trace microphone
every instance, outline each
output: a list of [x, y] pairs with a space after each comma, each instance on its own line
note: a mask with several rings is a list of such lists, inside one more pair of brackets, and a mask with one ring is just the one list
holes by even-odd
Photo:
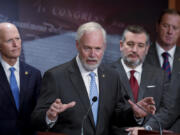
[[94, 96], [92, 99], [93, 102], [92, 103], [89, 107], [87, 112], [84, 116], [82, 121], [81, 130], [81, 135], [84, 135], [83, 131], [84, 132], [83, 130], [84, 122], [87, 117], [90, 110], [93, 105], [97, 100], [97, 96]]
[[[162, 135], [163, 134], [162, 129], [161, 123], [159, 121], [156, 116], [148, 112], [142, 107], [139, 105], [135, 103], [134, 103], [136, 106], [145, 112], [149, 115], [153, 117], [158, 124], [159, 125], [159, 129], [160, 135]], [[128, 100], [130, 99], [129, 95], [125, 94], [127, 95], [124, 95], [124, 97], [127, 101]]]

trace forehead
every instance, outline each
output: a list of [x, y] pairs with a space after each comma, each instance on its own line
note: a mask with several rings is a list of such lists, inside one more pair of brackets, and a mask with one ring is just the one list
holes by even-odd
[[98, 30], [95, 30], [91, 31], [85, 32], [81, 38], [81, 40], [80, 40], [83, 45], [94, 46], [103, 46], [104, 42], [102, 31]]
[[127, 42], [130, 41], [138, 43], [146, 43], [147, 38], [145, 33], [136, 33], [128, 32], [125, 34], [125, 38]]
[[7, 26], [9, 25], [2, 27], [0, 29], [0, 38], [5, 40], [16, 37], [18, 36], [19, 38], [19, 33], [16, 27], [12, 26]]
[[171, 14], [165, 14], [162, 16], [161, 23], [173, 24], [172, 25], [180, 26], [180, 16], [179, 15]]

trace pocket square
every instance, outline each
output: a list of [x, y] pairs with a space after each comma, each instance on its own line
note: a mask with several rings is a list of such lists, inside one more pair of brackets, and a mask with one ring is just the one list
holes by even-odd
[[148, 85], [147, 88], [153, 88], [157, 86], [154, 85]]

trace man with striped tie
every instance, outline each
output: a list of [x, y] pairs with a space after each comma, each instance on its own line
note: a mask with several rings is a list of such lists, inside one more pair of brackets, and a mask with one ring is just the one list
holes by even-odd
[[[180, 67], [180, 48], [177, 44], [180, 37], [180, 12], [177, 11], [173, 9], [166, 9], [161, 13], [159, 17], [156, 25], [157, 37], [156, 42], [152, 44], [148, 52], [148, 54], [145, 61], [146, 62], [154, 66], [161, 68], [167, 72], [168, 73], [168, 77], [170, 81], [170, 87], [171, 85], [169, 96], [165, 99], [169, 100], [168, 99], [170, 96], [175, 98], [176, 100], [176, 96], [180, 95], [180, 91], [177, 85], [179, 85]], [[161, 122], [164, 124], [164, 128], [180, 133], [180, 111], [176, 113], [172, 110], [170, 111], [173, 113], [167, 116], [177, 116], [173, 118], [165, 117], [169, 119], [165, 119]], [[179, 105], [179, 103], [175, 108], [179, 110], [180, 110]], [[169, 102], [172, 104], [176, 104], [178, 102], [173, 103], [173, 100]], [[169, 121], [172, 119], [173, 123]]]

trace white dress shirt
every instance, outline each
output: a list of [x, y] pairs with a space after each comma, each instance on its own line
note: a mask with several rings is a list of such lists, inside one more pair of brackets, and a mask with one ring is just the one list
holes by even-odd
[[124, 68], [127, 75], [128, 79], [130, 79], [130, 72], [131, 70], [135, 70], [134, 77], [135, 77], [137, 81], [139, 86], [140, 86], [141, 77], [142, 71], [142, 64], [138, 65], [135, 69], [133, 69], [129, 67], [124, 63], [123, 59], [121, 59], [122, 64]]
[[10, 79], [11, 71], [10, 72], [9, 68], [14, 67], [15, 69], [14, 73], [16, 78], [17, 84], [20, 91], [20, 75], [19, 71], [20, 73], [19, 66], [19, 57], [18, 59], [14, 66], [11, 66], [1, 58], [1, 63], [3, 67], [7, 78], [9, 83], [10, 83]]
[[99, 91], [99, 83], [98, 78], [97, 67], [95, 70], [91, 71], [89, 71], [85, 70], [85, 69], [82, 64], [79, 58], [79, 54], [76, 58], [77, 64], [79, 68], [81, 75], [83, 79], [84, 83], [85, 84], [88, 95], [89, 95], [90, 91], [90, 84], [91, 78], [89, 74], [91, 73], [89, 72], [94, 72], [95, 73], [95, 77], [98, 93]]
[[170, 64], [171, 70], [173, 67], [173, 63], [174, 57], [176, 46], [176, 45], [168, 51], [165, 51], [156, 41], [156, 48], [158, 55], [158, 56], [160, 63], [161, 67], [162, 67], [164, 60], [162, 54], [162, 53], [167, 52], [169, 53], [169, 57], [168, 58]]

